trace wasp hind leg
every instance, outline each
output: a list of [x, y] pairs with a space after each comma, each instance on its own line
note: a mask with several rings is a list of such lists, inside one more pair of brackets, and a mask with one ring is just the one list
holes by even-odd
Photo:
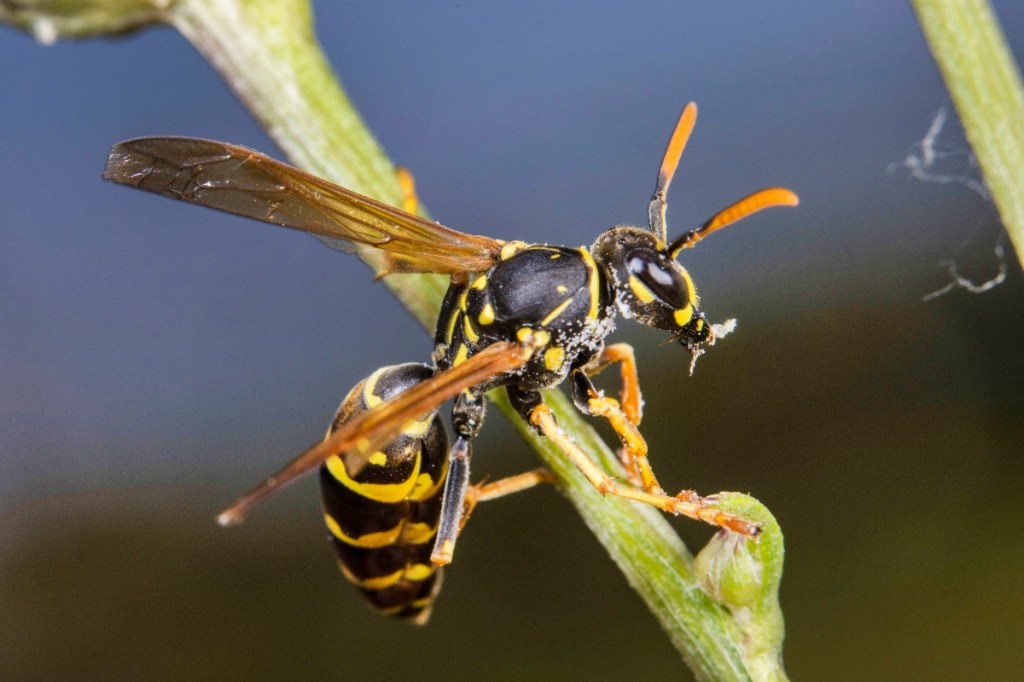
[[549, 483], [554, 484], [555, 480], [551, 473], [545, 468], [539, 468], [516, 475], [510, 476], [491, 482], [484, 480], [469, 486], [465, 497], [459, 529], [460, 534], [478, 503], [495, 499], [531, 488], [539, 484]]
[[[757, 525], [738, 516], [714, 509], [714, 498], [703, 498], [690, 491], [684, 491], [676, 496], [670, 496], [659, 489], [639, 489], [635, 487], [622, 485], [602, 470], [598, 463], [575, 442], [558, 424], [551, 409], [543, 402], [539, 393], [509, 390], [510, 399], [524, 419], [559, 448], [601, 494], [619, 497], [647, 504], [666, 512], [689, 517], [748, 536], [758, 535], [759, 529]], [[630, 423], [623, 417], [622, 422]]]

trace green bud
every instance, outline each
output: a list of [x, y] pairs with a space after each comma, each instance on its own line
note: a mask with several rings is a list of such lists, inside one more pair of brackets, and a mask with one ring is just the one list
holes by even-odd
[[784, 636], [784, 620], [778, 600], [778, 590], [783, 570], [784, 546], [782, 534], [776, 521], [769, 511], [755, 499], [745, 495], [726, 492], [715, 496], [715, 507], [758, 524], [760, 532], [754, 539], [724, 530], [716, 534], [697, 556], [694, 565], [696, 575], [701, 585], [711, 598], [728, 609], [743, 634], [744, 645], [755, 679], [786, 680], [781, 661], [781, 649]]
[[756, 547], [757, 541], [727, 530], [720, 530], [695, 557], [695, 571], [703, 587], [714, 600], [734, 610], [740, 608], [755, 606], [761, 597], [764, 585], [764, 571], [760, 559], [752, 549]]

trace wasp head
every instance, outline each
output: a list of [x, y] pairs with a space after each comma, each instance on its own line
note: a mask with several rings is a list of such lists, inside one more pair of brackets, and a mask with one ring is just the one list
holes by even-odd
[[712, 340], [711, 328], [698, 308], [698, 298], [690, 274], [672, 257], [669, 247], [660, 241], [652, 232], [640, 228], [619, 226], [611, 229], [602, 234], [591, 248], [595, 260], [602, 264], [612, 277], [617, 306], [623, 317], [635, 319], [644, 325], [667, 331], [692, 354], [699, 354], [701, 346]]

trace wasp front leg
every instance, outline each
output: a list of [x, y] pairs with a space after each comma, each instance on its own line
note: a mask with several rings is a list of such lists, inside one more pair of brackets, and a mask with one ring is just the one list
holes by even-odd
[[644, 490], [657, 494], [665, 494], [654, 474], [647, 457], [648, 447], [645, 440], [638, 430], [635, 422], [614, 398], [607, 397], [597, 390], [583, 370], [573, 370], [571, 377], [571, 390], [574, 403], [583, 413], [606, 418], [619, 437], [622, 443], [622, 460], [628, 471], [637, 479]]
[[[614, 363], [620, 363], [620, 375], [621, 379], [620, 400], [622, 410], [632, 424], [638, 427], [642, 418], [643, 401], [639, 386], [637, 366], [632, 346], [624, 342], [605, 347], [599, 356], [583, 370], [590, 376], [595, 376]], [[618, 450], [619, 459], [629, 476], [630, 482], [637, 486], [644, 486], [644, 480], [637, 466], [636, 461], [627, 448], [623, 447]], [[589, 414], [589, 409], [579, 408]]]
[[621, 407], [626, 416], [634, 425], [639, 426], [642, 418], [643, 402], [640, 390], [637, 366], [633, 349], [628, 343], [618, 343], [607, 346], [593, 363], [584, 369], [588, 376], [595, 376], [612, 364], [620, 362], [621, 388], [620, 393]]

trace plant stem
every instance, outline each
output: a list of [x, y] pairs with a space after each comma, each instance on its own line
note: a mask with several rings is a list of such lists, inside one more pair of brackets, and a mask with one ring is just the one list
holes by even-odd
[[941, 73], [999, 213], [1016, 251], [1020, 263], [1024, 264], [1024, 94], [1020, 74], [992, 8], [986, 0], [911, 0], [929, 47]]

